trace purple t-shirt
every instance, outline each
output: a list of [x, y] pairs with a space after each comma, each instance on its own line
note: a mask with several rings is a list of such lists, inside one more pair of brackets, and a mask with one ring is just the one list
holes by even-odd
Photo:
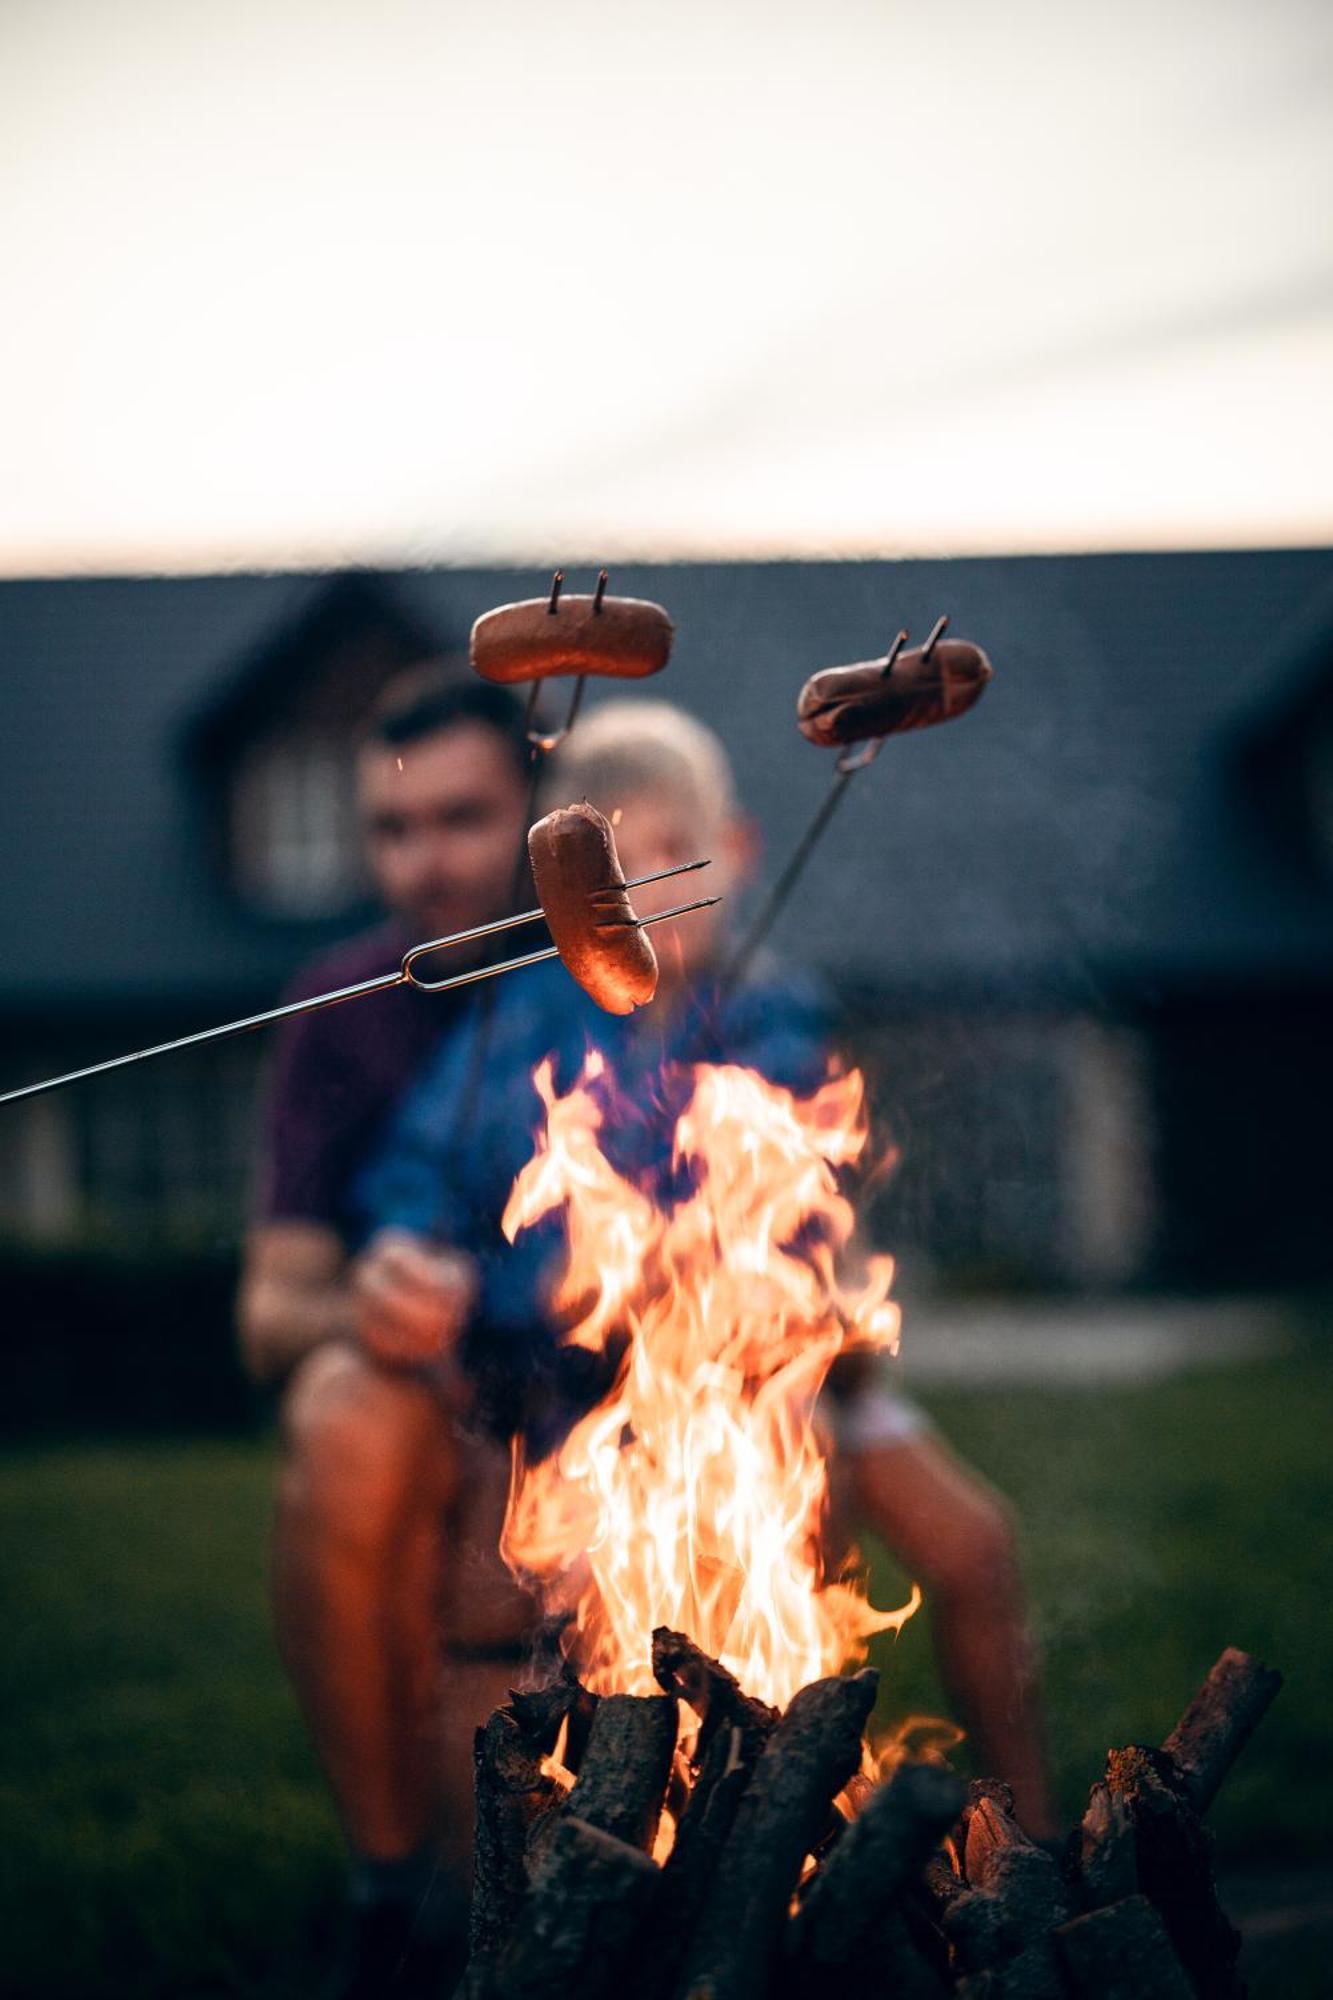
[[[348, 1190], [388, 1115], [418, 1073], [440, 1038], [476, 1000], [476, 989], [464, 988], [455, 994], [427, 995], [407, 985], [291, 1019], [279, 1028], [264, 1102], [261, 1157], [255, 1207], [257, 1221], [308, 1220], [331, 1226], [346, 1240], [349, 1233]], [[410, 940], [395, 924], [385, 924], [319, 957], [298, 974], [283, 997], [294, 1000], [355, 983], [396, 968]]]

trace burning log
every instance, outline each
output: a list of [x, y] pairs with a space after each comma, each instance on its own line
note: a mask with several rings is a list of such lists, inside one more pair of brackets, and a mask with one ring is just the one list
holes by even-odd
[[901, 1990], [906, 1984], [903, 1965], [917, 1956], [895, 1906], [902, 1891], [918, 1876], [925, 1862], [956, 1819], [965, 1797], [962, 1783], [943, 1767], [924, 1764], [903, 1765], [889, 1784], [876, 1790], [816, 1873], [787, 1934], [787, 1955], [793, 1989], [814, 1996], [828, 1991], [827, 1979], [840, 1973], [857, 1986], [875, 1979]]
[[1088, 1805], [1079, 1830], [1077, 1869], [1087, 1901], [1094, 1907], [1110, 1905], [1135, 1894], [1139, 1885], [1133, 1825], [1124, 1799], [1110, 1791], [1104, 1782], [1093, 1785]]
[[599, 1698], [585, 1689], [567, 1660], [555, 1677], [539, 1688], [521, 1692], [511, 1691], [509, 1707], [530, 1746], [547, 1755], [554, 1753], [563, 1727], [566, 1733], [560, 1760], [569, 1771], [578, 1774]]
[[532, 1825], [560, 1798], [558, 1785], [541, 1771], [541, 1754], [530, 1742], [511, 1708], [500, 1708], [476, 1734], [474, 1748], [476, 1815], [474, 1878], [469, 1934], [468, 1993], [485, 1991], [486, 1971], [512, 1930], [528, 1887], [525, 1852]]
[[725, 1725], [737, 1725], [749, 1739], [764, 1743], [779, 1718], [776, 1709], [744, 1693], [735, 1677], [685, 1635], [659, 1627], [653, 1632], [652, 1661], [654, 1675], [663, 1689], [684, 1699], [700, 1719], [700, 1732], [695, 1755], [696, 1763], [703, 1763], [714, 1734]]
[[1178, 1957], [1198, 1993], [1218, 1996], [1239, 1995], [1244, 1991], [1235, 1966], [1241, 1941], [1219, 1906], [1212, 1870], [1211, 1845], [1200, 1818], [1281, 1685], [1281, 1676], [1233, 1647], [1223, 1653], [1159, 1751], [1135, 1745], [1109, 1754], [1105, 1788], [1132, 1829], [1135, 1867], [1142, 1890], [1159, 1913]]
[[788, 1904], [806, 1856], [823, 1831], [831, 1800], [859, 1764], [863, 1731], [875, 1699], [879, 1676], [866, 1669], [851, 1679], [824, 1679], [810, 1684], [794, 1697], [759, 1758], [718, 1862], [696, 1933], [685, 1956], [681, 1991], [692, 2000], [755, 2000], [769, 1990], [779, 1955]]
[[942, 1923], [955, 1968], [967, 1975], [985, 1975], [981, 1982], [965, 1977], [959, 1991], [996, 2000], [1063, 2000], [1064, 1986], [1050, 1932], [1072, 1913], [1056, 1860], [1030, 1840], [999, 1799], [982, 1792], [965, 1817], [964, 1868], [969, 1888], [949, 1904]]
[[640, 1696], [613, 1694], [600, 1698], [577, 1780], [566, 1801], [565, 1812], [647, 1854], [653, 1848], [676, 1745], [678, 1710], [674, 1695]]
[[677, 1823], [673, 1844], [666, 1862], [656, 1925], [644, 1955], [646, 2000], [664, 2000], [674, 1989], [684, 1952], [701, 1914], [716, 1868], [757, 1761], [778, 1722], [778, 1711], [744, 1693], [734, 1676], [683, 1635], [659, 1627], [653, 1634], [652, 1667], [660, 1685], [684, 1699], [701, 1721], [693, 1752], [691, 1784]]
[[1145, 1896], [1136, 1893], [1075, 1918], [1055, 1931], [1055, 1939], [1067, 1980], [1077, 2000], [1191, 2000], [1192, 1988], [1172, 1948], [1159, 1915]]
[[[1114, 1750], [1061, 1867], [1018, 1826], [1009, 1788], [989, 1780], [962, 1785], [939, 1765], [905, 1765], [887, 1786], [866, 1788], [863, 1810], [826, 1842], [830, 1801], [859, 1765], [862, 1731], [875, 1697], [875, 1674], [812, 1682], [778, 1716], [685, 1636], [662, 1629], [653, 1636], [653, 1665], [663, 1696], [588, 1698], [570, 1673], [498, 1710], [477, 1737], [478, 1845], [471, 1957], [460, 2000], [818, 2000], [839, 1986], [907, 2000], [1181, 2000], [1238, 1997], [1237, 1939], [1217, 1905], [1197, 1800], [1209, 1800], [1276, 1690], [1277, 1677], [1234, 1653], [1225, 1654], [1163, 1748]], [[684, 1796], [671, 1851], [661, 1869], [646, 1852], [671, 1785]], [[689, 1769], [675, 1753], [677, 1699], [686, 1699], [701, 1721]], [[561, 1756], [579, 1765], [574, 1787], [549, 1758], [562, 1730]]]
[[638, 1849], [567, 1812], [555, 1826], [538, 1867], [515, 1934], [495, 1966], [490, 1992], [503, 2000], [608, 2000], [625, 1992], [637, 1942], [649, 1916], [661, 1878], [656, 1863]]
[[1241, 1940], [1220, 1909], [1213, 1880], [1210, 1841], [1184, 1791], [1176, 1788], [1174, 1762], [1160, 1750], [1132, 1746], [1109, 1753], [1106, 1781], [1109, 1792], [1123, 1802], [1134, 1830], [1136, 1863], [1143, 1892], [1159, 1912], [1177, 1955], [1198, 1992], [1222, 2000], [1244, 1993], [1235, 1967]]
[[1239, 1753], [1282, 1686], [1282, 1675], [1235, 1648], [1226, 1648], [1162, 1747], [1175, 1765], [1185, 1794], [1199, 1816], [1205, 1814]]

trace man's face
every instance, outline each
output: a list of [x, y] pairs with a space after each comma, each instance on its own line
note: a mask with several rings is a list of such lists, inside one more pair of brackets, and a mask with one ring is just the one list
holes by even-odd
[[506, 912], [525, 812], [526, 788], [511, 751], [497, 732], [481, 722], [463, 721], [400, 747], [373, 744], [362, 750], [358, 770], [358, 790], [370, 868], [383, 901], [420, 938], [445, 935], [489, 921]]

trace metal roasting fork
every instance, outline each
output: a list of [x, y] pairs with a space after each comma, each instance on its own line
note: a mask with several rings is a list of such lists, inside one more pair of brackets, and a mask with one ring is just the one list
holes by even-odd
[[[532, 681], [527, 699], [524, 721], [528, 741], [534, 752], [534, 764], [557, 748], [573, 728], [582, 703], [587, 677], [580, 673], [577, 677], [563, 724], [556, 731], [544, 730], [538, 725], [537, 712], [542, 685], [540, 677]], [[556, 617], [566, 573], [558, 568], [554, 573], [547, 608], [548, 615]], [[593, 613], [600, 616], [609, 580], [609, 572], [603, 567], [599, 572], [595, 589]]]
[[[850, 779], [874, 762], [884, 745], [882, 736], [839, 752], [834, 782], [724, 970], [721, 982], [724, 993], [736, 987], [795, 887], [812, 852], [845, 795]], [[882, 677], [888, 679], [909, 637], [904, 627], [896, 635], [880, 670]], [[948, 615], [938, 617], [922, 648], [921, 658], [927, 661], [947, 627]]]
[[[416, 969], [420, 961], [436, 951], [484, 939], [544, 918], [539, 906], [461, 932], [415, 944], [405, 953], [397, 969], [339, 989], [288, 1003], [229, 1023], [193, 1032], [178, 1038], [0, 1094], [0, 1104], [33, 1097], [91, 1077], [184, 1048], [216, 1041], [290, 1018], [408, 984], [425, 993], [439, 993], [488, 980], [560, 956], [554, 944], [492, 965], [485, 965], [439, 979], [421, 978]], [[719, 902], [720, 897], [706, 897], [631, 922], [642, 930]], [[638, 888], [709, 866], [709, 859], [699, 859], [640, 877], [624, 885], [628, 889]]]
[[[563, 723], [555, 730], [541, 727], [538, 712], [543, 683], [540, 676], [531, 681], [524, 714], [524, 731], [529, 750], [529, 773], [524, 811], [513, 861], [508, 902], [512, 909], [522, 894], [528, 857], [527, 834], [534, 819], [545, 768], [552, 753], [567, 739], [579, 715], [586, 686], [586, 675], [579, 674], [575, 681]], [[456, 1134], [461, 1140], [470, 1130], [477, 1111], [481, 1083], [488, 1058], [493, 1024], [493, 996], [488, 989], [480, 998], [479, 1023], [456, 1120]], [[546, 614], [556, 618], [565, 578], [565, 570], [557, 568], [553, 573]], [[593, 607], [594, 615], [600, 615], [610, 576], [605, 566], [598, 572]]]

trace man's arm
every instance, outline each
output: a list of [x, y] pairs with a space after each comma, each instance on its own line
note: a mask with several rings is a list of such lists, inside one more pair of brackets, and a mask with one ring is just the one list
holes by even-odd
[[338, 1234], [330, 1227], [311, 1220], [267, 1221], [254, 1226], [247, 1236], [238, 1301], [238, 1318], [242, 1356], [253, 1379], [265, 1385], [280, 1381], [314, 1348], [332, 1340], [354, 1341], [357, 1330], [357, 1319], [346, 1254]]
[[[408, 1367], [439, 1361], [456, 1343], [476, 1302], [477, 1276], [472, 1260], [461, 1253], [437, 1248], [404, 1230], [382, 1229], [356, 1258], [348, 1260], [336, 1231], [318, 1222], [291, 1220], [257, 1224], [248, 1237], [238, 1307], [242, 1352], [253, 1378], [267, 1385], [282, 1380], [313, 1348], [334, 1340], [356, 1343], [381, 1367]], [[460, 1406], [467, 1398], [461, 1375], [456, 1385]]]

